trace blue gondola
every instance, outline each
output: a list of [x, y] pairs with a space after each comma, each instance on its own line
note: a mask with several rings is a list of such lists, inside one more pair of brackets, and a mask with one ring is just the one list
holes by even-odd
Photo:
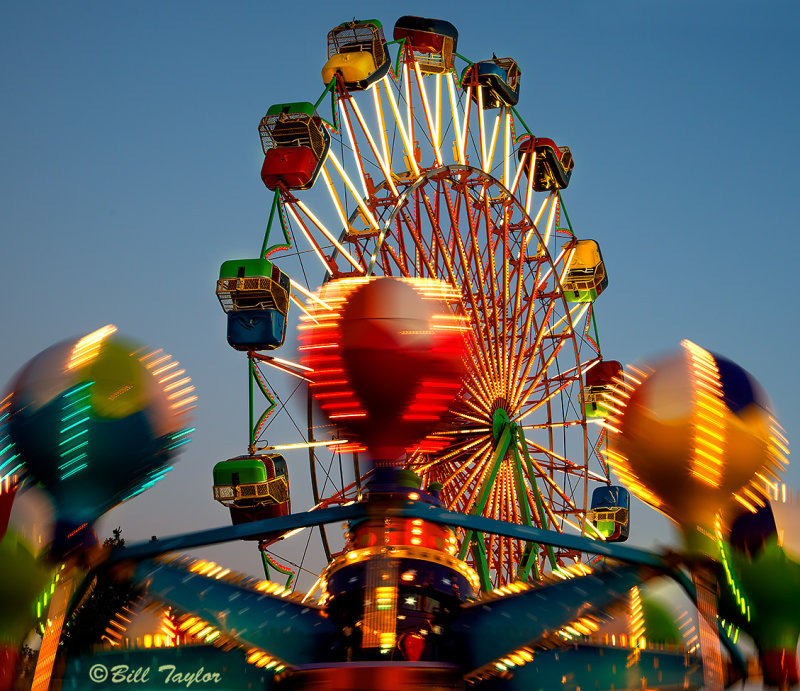
[[472, 87], [472, 99], [478, 104], [478, 94], [480, 90], [484, 109], [491, 109], [506, 106], [515, 106], [519, 100], [521, 70], [515, 61], [511, 58], [501, 58], [493, 57], [492, 59], [478, 62], [466, 68], [462, 75], [462, 88]]
[[621, 542], [627, 540], [629, 535], [630, 497], [628, 490], [620, 486], [608, 485], [596, 488], [592, 493], [591, 508], [588, 517], [594, 527], [605, 537], [606, 541]]
[[237, 350], [271, 350], [281, 346], [285, 338], [290, 289], [290, 278], [267, 259], [230, 260], [223, 263], [216, 289], [217, 296], [228, 317], [227, 338], [230, 345]]

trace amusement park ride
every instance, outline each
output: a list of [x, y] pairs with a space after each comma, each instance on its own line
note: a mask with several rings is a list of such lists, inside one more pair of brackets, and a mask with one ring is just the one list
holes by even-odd
[[[609, 284], [598, 242], [576, 236], [561, 197], [575, 169], [571, 149], [532, 132], [518, 112], [522, 70], [511, 57], [472, 62], [457, 53], [458, 31], [447, 21], [405, 16], [396, 21], [391, 42], [377, 20], [345, 22], [329, 31], [323, 93], [317, 101], [271, 105], [258, 126], [265, 157], [260, 177], [273, 196], [267, 229], [258, 257], [223, 262], [215, 290], [227, 318], [227, 342], [248, 359], [250, 432], [245, 453], [215, 464], [212, 497], [229, 509], [233, 525], [116, 549], [98, 548], [91, 527], [100, 515], [158, 481], [190, 433], [185, 416], [195, 399], [189, 378], [165, 353], [140, 349], [108, 328], [45, 350], [20, 370], [1, 406], [0, 554], [9, 567], [0, 578], [0, 691], [11, 689], [17, 649], [34, 622], [37, 597], [43, 633], [32, 689], [61, 688], [368, 689], [592, 689], [721, 688], [748, 674], [733, 631], [741, 628], [755, 640], [766, 685], [797, 685], [800, 568], [777, 495], [788, 446], [758, 386], [742, 368], [687, 341], [677, 354], [646, 367], [623, 367], [601, 356], [593, 303]], [[89, 599], [101, 575], [134, 582], [159, 611], [163, 631], [140, 648], [123, 645], [133, 603], [113, 616], [94, 649], [67, 659], [57, 653], [61, 633]], [[26, 484], [42, 484], [56, 507], [55, 537], [40, 560], [7, 524], [15, 492]], [[698, 605], [699, 645], [690, 646], [657, 623], [640, 585], [662, 575], [676, 580]], [[630, 492], [677, 522], [686, 538], [683, 552], [659, 554], [619, 544], [630, 535]], [[271, 547], [305, 528], [318, 528], [328, 563], [306, 593], [292, 591], [292, 572], [271, 555]], [[246, 579], [210, 562], [173, 556], [176, 552], [236, 539], [257, 540], [268, 581]], [[307, 426], [300, 444], [269, 438], [288, 406], [275, 395], [281, 377], [308, 386]], [[292, 513], [290, 485], [303, 479], [281, 451], [294, 447], [308, 450], [314, 503], [311, 510]], [[297, 329], [299, 362], [273, 355]], [[344, 544], [337, 545], [324, 526], [345, 522]], [[285, 587], [269, 580], [270, 568], [290, 577]], [[259, 391], [268, 408], [255, 419]]]

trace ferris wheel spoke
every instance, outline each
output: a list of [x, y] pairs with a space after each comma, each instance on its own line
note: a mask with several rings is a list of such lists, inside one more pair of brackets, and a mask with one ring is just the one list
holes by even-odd
[[502, 183], [507, 189], [511, 187], [510, 183], [511, 179], [510, 175], [511, 153], [511, 113], [509, 109], [504, 108], [503, 125], [503, 147], [504, 151], [503, 156], [503, 172]]
[[563, 383], [551, 391], [542, 399], [536, 402], [532, 405], [520, 410], [520, 415], [516, 419], [519, 423], [528, 416], [541, 408], [541, 406], [548, 404], [549, 402], [563, 391], [572, 385], [572, 382], [567, 382]]
[[448, 282], [454, 286], [458, 286], [457, 281], [449, 253], [449, 249], [443, 235], [438, 214], [438, 209], [433, 208], [429, 197], [426, 191], [422, 189], [421, 193], [422, 203], [426, 211], [432, 231], [433, 239], [432, 246], [441, 254], [441, 258], [446, 268]]
[[454, 156], [457, 164], [465, 165], [464, 142], [462, 135], [461, 121], [458, 115], [458, 100], [455, 92], [454, 77], [451, 72], [444, 76], [447, 83], [448, 94], [454, 132]]
[[438, 132], [436, 126], [429, 103], [427, 94], [423, 80], [421, 71], [418, 63], [414, 62], [414, 68], [417, 79], [416, 79], [426, 121], [428, 128], [428, 132], [434, 153], [436, 167], [442, 166], [442, 159]]
[[[490, 471], [489, 462], [492, 458], [491, 440], [484, 443], [467, 461], [464, 465], [467, 466], [474, 461], [475, 465], [466, 478], [462, 486], [454, 495], [454, 502], [461, 504], [463, 513], [470, 513], [474, 504], [478, 499], [478, 494], [483, 483], [486, 475]], [[460, 498], [471, 485], [473, 489], [463, 502], [459, 502]]]
[[[538, 352], [545, 336], [545, 331], [543, 327], [537, 329], [536, 335], [530, 347], [526, 347], [527, 339], [521, 342], [513, 374], [513, 381], [516, 382], [510, 393], [509, 402], [512, 410], [516, 408], [521, 399], [520, 392], [526, 381], [535, 362], [535, 358], [528, 354]], [[526, 319], [523, 335], [530, 333], [535, 312], [534, 299], [530, 297], [528, 303]], [[555, 306], [555, 301], [550, 300], [540, 323], [544, 325], [549, 321]]]
[[[530, 215], [531, 208], [533, 201], [534, 194], [533, 186], [533, 182], [535, 178], [536, 169], [538, 158], [534, 150], [530, 155], [530, 169], [527, 176], [525, 201], [524, 206], [526, 214]], [[534, 221], [534, 225], [538, 224], [538, 220]]]
[[[464, 273], [462, 283], [462, 294], [464, 293], [465, 302], [464, 306], [472, 323], [477, 327], [479, 326], [478, 319], [479, 310], [476, 300], [471, 278], [468, 271], [469, 264], [465, 247], [455, 218], [455, 214], [448, 194], [448, 211], [451, 221], [459, 257]], [[483, 337], [476, 340], [480, 353], [480, 361], [491, 377], [491, 355], [487, 352]], [[487, 386], [490, 382], [484, 381]]]
[[[538, 475], [547, 483], [549, 492], [552, 496], [553, 492], [561, 498], [567, 506], [576, 511], [578, 510], [573, 501], [555, 481], [542, 465], [536, 459], [532, 454], [530, 458], [533, 468]], [[552, 507], [549, 512], [551, 519], [553, 518]], [[535, 478], [528, 477], [529, 482], [535, 481]], [[545, 510], [549, 509], [547, 503], [545, 503]], [[526, 467], [526, 475], [529, 471]]]
[[419, 177], [420, 171], [414, 153], [413, 139], [409, 139], [409, 133], [403, 122], [403, 119], [399, 111], [388, 77], [385, 76], [381, 81], [383, 83], [385, 92], [387, 96], [396, 125], [404, 144], [407, 156], [407, 163], [415, 178]]
[[[416, 140], [414, 128], [413, 105], [413, 95], [410, 86], [409, 72], [407, 62], [403, 61], [402, 66], [402, 78], [406, 100], [406, 124], [410, 142], [413, 146]], [[414, 156], [415, 150], [410, 148], [408, 152], [409, 157]]]
[[452, 484], [457, 480], [461, 480], [461, 488], [453, 496], [453, 501], [458, 502], [462, 494], [472, 485], [478, 482], [478, 476], [483, 469], [483, 463], [486, 459], [486, 455], [490, 450], [491, 442], [484, 439], [478, 439], [475, 445], [479, 447], [462, 461], [457, 457], [467, 452], [474, 444], [467, 444], [460, 453], [455, 454], [456, 458], [451, 457], [447, 462], [453, 470], [449, 474], [443, 475], [440, 480], [445, 488], [450, 489]]
[[[552, 197], [548, 196], [543, 201], [533, 221], [533, 224], [526, 236], [525, 242], [521, 251], [525, 251], [530, 238], [537, 233], [538, 226], [544, 213]], [[526, 214], [530, 213], [526, 203]], [[537, 248], [537, 255], [540, 250]], [[521, 254], [519, 258], [523, 258]]]
[[292, 218], [299, 228], [324, 268], [328, 273], [333, 274], [333, 269], [331, 265], [319, 245], [310, 233], [305, 225], [295, 211], [291, 202], [284, 201], [284, 208], [286, 208]]
[[[365, 269], [364, 265], [351, 255], [332, 233], [310, 210], [302, 201], [298, 200], [294, 203], [311, 222], [349, 263], [359, 272], [364, 273]], [[300, 221], [298, 215], [292, 211], [293, 217], [299, 222], [306, 233], [307, 231], [305, 224]], [[290, 203], [289, 208], [293, 207]]]
[[[492, 313], [489, 308], [485, 287], [486, 276], [482, 262], [474, 211], [471, 204], [470, 194], [463, 194], [469, 228], [470, 250], [467, 254], [468, 260], [467, 266], [473, 266], [477, 276], [478, 295], [480, 300], [479, 306], [481, 313], [489, 317]], [[495, 359], [490, 351], [487, 358], [492, 376], [495, 381], [499, 380], [499, 374], [496, 367]], [[489, 340], [488, 332], [485, 339]]]
[[550, 238], [554, 235], [554, 225], [557, 209], [558, 211], [558, 199], [557, 192], [555, 191], [549, 195], [550, 202], [550, 206], [547, 223], [543, 240], [544, 247], [547, 248], [549, 243]]
[[493, 125], [492, 135], [490, 140], [487, 160], [483, 170], [486, 172], [492, 172], [492, 165], [494, 158], [499, 131], [501, 123], [501, 117], [506, 107], [501, 107], [495, 118]]
[[[521, 388], [515, 395], [513, 399], [513, 403], [514, 409], [519, 409], [520, 413], [524, 402], [527, 402], [533, 391], [537, 389], [543, 380], [547, 381], [546, 377], [548, 369], [555, 360], [561, 349], [566, 341], [566, 338], [562, 338], [543, 362], [540, 367], [538, 373], [526, 384], [528, 373], [520, 380]], [[519, 422], [532, 411], [529, 409], [524, 414], [518, 414], [515, 421]], [[542, 403], [547, 403], [553, 397], [550, 395], [541, 400], [537, 405], [538, 408]]]
[[[415, 260], [414, 264], [421, 269], [423, 264], [430, 278], [438, 279], [438, 273], [431, 260], [428, 248], [425, 245], [423, 239], [418, 233], [419, 223], [414, 219], [409, 217], [405, 208], [402, 208], [399, 214], [409, 234], [414, 242], [415, 256]], [[424, 272], [419, 270], [417, 274], [420, 277], [424, 277]]]
[[[356, 100], [352, 98], [348, 98], [341, 101], [342, 104], [346, 103], [351, 107], [360, 127], [366, 138], [373, 156], [377, 162], [382, 173], [386, 184], [391, 192], [392, 198], [395, 201], [399, 196], [399, 192], [394, 182], [391, 166], [391, 161], [388, 157], [388, 146], [385, 142], [386, 138], [385, 132], [383, 132], [384, 146], [383, 156], [379, 150], [374, 138], [363, 116]], [[346, 109], [343, 104], [343, 109], [346, 113]]]
[[498, 373], [498, 382], [501, 388], [505, 388], [505, 371], [503, 366], [502, 349], [498, 313], [501, 308], [500, 298], [497, 294], [498, 281], [496, 279], [497, 269], [495, 260], [496, 248], [496, 241], [491, 214], [491, 209], [488, 196], [484, 193], [481, 214], [484, 219], [486, 235], [486, 257], [488, 264], [486, 275], [487, 284], [486, 288], [491, 300], [492, 309], [491, 314], [491, 323], [494, 334], [494, 342], [491, 351], [495, 357], [495, 368]]
[[[352, 195], [362, 213], [364, 219], [371, 228], [376, 232], [380, 232], [380, 228], [372, 213], [364, 203], [362, 197], [356, 189], [352, 181], [335, 155], [332, 150], [329, 150], [327, 158], [330, 160], [345, 185]], [[325, 170], [325, 163], [321, 169]]]
[[[361, 186], [362, 197], [366, 199], [369, 196], [362, 156], [359, 146], [354, 134], [350, 120], [350, 116], [346, 107], [346, 101], [351, 97], [345, 92], [339, 95], [337, 100], [341, 114], [340, 121], [344, 127], [350, 143], [350, 149], [353, 155], [355, 166]], [[358, 196], [354, 192], [354, 196]]]
[[[526, 149], [518, 162], [515, 174], [511, 186], [508, 188], [511, 195], [516, 196], [522, 174], [528, 162], [530, 155]], [[528, 213], [526, 209], [526, 214]]]

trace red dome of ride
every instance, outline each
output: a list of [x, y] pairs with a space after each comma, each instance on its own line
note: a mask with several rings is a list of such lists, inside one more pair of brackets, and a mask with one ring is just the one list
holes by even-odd
[[331, 308], [319, 310], [314, 316], [319, 324], [309, 321], [305, 327], [304, 361], [315, 370], [310, 376], [314, 397], [333, 422], [345, 428], [349, 439], [364, 442], [375, 461], [393, 462], [432, 430], [447, 410], [461, 387], [461, 378], [465, 370], [465, 329], [458, 295], [449, 285], [436, 282], [383, 277], [330, 282], [323, 287], [319, 297]]

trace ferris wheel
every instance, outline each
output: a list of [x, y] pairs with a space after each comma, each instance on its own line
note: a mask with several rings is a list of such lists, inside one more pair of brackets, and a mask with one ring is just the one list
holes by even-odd
[[[228, 313], [228, 341], [247, 353], [252, 379], [271, 404], [263, 417], [252, 421], [249, 453], [278, 452], [291, 446], [308, 447], [314, 500], [320, 506], [351, 501], [360, 494], [363, 481], [357, 445], [349, 442], [332, 421], [315, 416], [309, 399], [306, 423], [290, 423], [302, 439], [281, 445], [280, 414], [290, 414], [289, 397], [297, 401], [307, 381], [315, 385], [314, 369], [264, 353], [284, 343], [290, 298], [306, 321], [324, 301], [314, 292], [320, 284], [356, 277], [385, 276], [439, 280], [454, 288], [472, 333], [463, 387], [440, 428], [408, 455], [407, 463], [451, 510], [602, 539], [602, 533], [588, 517], [591, 489], [610, 484], [602, 449], [602, 427], [591, 419], [603, 416], [602, 394], [618, 371], [600, 356], [593, 303], [608, 283], [598, 243], [575, 234], [561, 197], [575, 167], [570, 149], [533, 133], [518, 112], [522, 71], [511, 57], [472, 62], [457, 53], [457, 31], [450, 22], [401, 16], [389, 42], [378, 20], [346, 22], [328, 33], [328, 59], [322, 70], [324, 93], [315, 103], [280, 103], [269, 108], [259, 127], [265, 158], [261, 177], [273, 196], [268, 228], [258, 260], [223, 267], [216, 291]], [[530, 578], [582, 559], [582, 554], [492, 535], [461, 532], [459, 554], [477, 566], [486, 586]], [[274, 381], [293, 377], [288, 397], [276, 400]]]

